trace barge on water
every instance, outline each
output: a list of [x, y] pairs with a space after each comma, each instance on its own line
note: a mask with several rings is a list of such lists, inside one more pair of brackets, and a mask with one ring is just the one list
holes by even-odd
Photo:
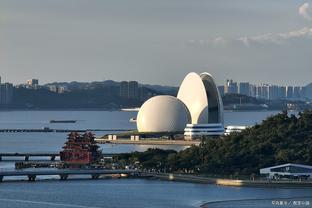
[[76, 120], [51, 120], [48, 122], [53, 123], [75, 123], [78, 121]]

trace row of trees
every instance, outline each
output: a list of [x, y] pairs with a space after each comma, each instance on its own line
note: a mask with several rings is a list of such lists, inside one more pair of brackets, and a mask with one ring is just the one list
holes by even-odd
[[114, 160], [129, 164], [139, 164], [141, 168], [148, 169], [155, 169], [169, 172], [173, 171], [194, 172], [207, 174], [228, 175], [243, 175], [258, 174], [260, 168], [286, 163], [291, 163], [312, 164], [312, 110], [307, 110], [296, 115], [289, 116], [287, 111], [268, 118], [260, 124], [247, 129], [239, 133], [233, 133], [220, 139], [204, 138], [199, 146], [194, 146], [179, 152], [171, 150], [150, 149], [142, 153], [137, 152], [119, 155]]

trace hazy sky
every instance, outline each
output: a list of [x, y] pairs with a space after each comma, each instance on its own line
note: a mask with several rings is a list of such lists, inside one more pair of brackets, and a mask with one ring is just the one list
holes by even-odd
[[170, 85], [179, 85], [185, 75], [191, 71], [199, 72], [206, 71], [214, 76], [219, 85], [227, 78], [232, 78], [237, 81], [249, 81], [253, 83], [273, 83], [285, 85], [303, 85], [312, 82], [312, 0], [153, 0], [46, 0], [0, 0], [0, 74], [3, 80], [15, 83], [21, 83], [30, 78], [39, 78], [41, 83], [56, 81], [83, 81], [112, 79], [117, 80], [137, 80], [143, 83]]

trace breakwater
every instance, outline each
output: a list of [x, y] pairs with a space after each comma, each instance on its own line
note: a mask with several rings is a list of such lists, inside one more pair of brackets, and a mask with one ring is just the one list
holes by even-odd
[[38, 129], [0, 129], [0, 133], [37, 133], [35, 132], [42, 133], [42, 132], [49, 133], [53, 132], [57, 133], [61, 133], [76, 132], [111, 132], [109, 131], [116, 132], [132, 131], [128, 129], [60, 129], [44, 128], [40, 128]]
[[163, 180], [176, 181], [184, 182], [199, 183], [213, 184], [223, 186], [237, 186], [242, 187], [240, 186], [263, 187], [312, 187], [312, 181], [310, 180], [303, 181], [295, 180], [285, 180], [287, 181], [281, 180], [244, 180], [230, 179], [212, 178], [200, 176], [184, 174], [180, 174], [160, 173], [145, 173], [146, 176], [150, 176], [151, 177]]
[[100, 139], [95, 139], [96, 142], [102, 144], [110, 143], [111, 144], [128, 144], [147, 145], [179, 145], [184, 146], [199, 145], [201, 141], [197, 140], [173, 140], [157, 139], [159, 140], [151, 139], [143, 139], [137, 140], [123, 139], [111, 140], [99, 138]]

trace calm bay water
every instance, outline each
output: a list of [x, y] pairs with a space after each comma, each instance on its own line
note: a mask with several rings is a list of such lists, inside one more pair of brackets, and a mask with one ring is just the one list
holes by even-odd
[[[129, 122], [129, 118], [136, 117], [137, 112], [107, 111], [0, 111], [0, 129], [10, 128], [17, 129], [38, 129], [46, 127], [54, 129], [135, 129], [136, 127], [135, 123]], [[59, 151], [66, 139], [66, 133], [0, 133], [0, 152], [23, 152], [46, 151], [52, 152]], [[268, 116], [278, 113], [278, 111], [260, 111], [258, 112], [225, 112], [225, 125], [252, 125], [256, 123], [259, 123]], [[143, 145], [115, 145], [107, 144], [101, 146], [104, 152], [111, 153], [115, 153], [137, 151], [143, 151], [153, 146]], [[50, 120], [77, 120], [77, 123], [70, 123], [66, 124], [62, 123], [49, 123]], [[158, 146], [162, 148], [180, 150], [186, 147], [179, 146]], [[96, 132], [96, 136], [101, 136], [110, 132]]]
[[[65, 181], [44, 181], [32, 183], [24, 182], [16, 182], [4, 183], [0, 185], [0, 207], [31, 207], [35, 208], [50, 207], [71, 207], [84, 208], [88, 207], [95, 208], [101, 207], [110, 208], [116, 207], [125, 208], [183, 208], [198, 207], [206, 202], [213, 201], [221, 201], [237, 199], [249, 199], [262, 198], [276, 199], [282, 197], [299, 197], [312, 195], [312, 189], [284, 189], [262, 188], [248, 188], [226, 187], [211, 185], [161, 181], [155, 180], [125, 179], [118, 179], [114, 180], [101, 180], [93, 181], [89, 180]], [[255, 207], [261, 207], [261, 205], [267, 205], [267, 207], [272, 207], [270, 199], [269, 202], [254, 202]], [[230, 204], [235, 206], [235, 203]]]
[[[198, 207], [207, 202], [233, 200], [258, 199], [268, 199], [260, 201], [247, 201], [212, 204], [208, 207], [244, 207], [272, 207], [272, 199], [297, 197], [298, 201], [302, 197], [312, 203], [312, 189], [306, 188], [276, 188], [226, 187], [203, 184], [197, 184], [151, 180], [127, 179], [116, 179], [114, 180], [74, 180], [66, 181], [50, 180], [33, 183], [12, 181], [0, 184], [0, 207], [10, 207], [14, 208], [23, 207], [75, 207], [79, 208], [94, 207], [115, 207], [119, 208], [128, 207], [138, 208], [153, 207]], [[136, 124], [128, 122], [130, 118], [136, 116], [136, 112], [129, 112], [83, 111], [1, 111], [0, 116], [0, 128], [41, 128], [46, 127], [64, 129], [85, 129], [89, 128], [114, 129], [134, 129]], [[54, 152], [59, 151], [66, 139], [66, 134], [60, 133], [0, 133], [0, 152], [41, 152], [45, 151]], [[278, 113], [274, 111], [266, 111], [262, 112], [225, 112], [225, 125], [252, 125], [260, 122], [268, 116]], [[120, 152], [143, 151], [152, 146], [140, 145], [102, 145], [103, 152]], [[72, 119], [79, 121], [75, 124], [49, 124], [51, 119]], [[0, 169], [13, 168], [10, 164], [1, 161]], [[186, 147], [174, 146], [161, 146], [159, 147], [179, 150]], [[98, 132], [96, 136], [100, 136], [108, 132]]]

